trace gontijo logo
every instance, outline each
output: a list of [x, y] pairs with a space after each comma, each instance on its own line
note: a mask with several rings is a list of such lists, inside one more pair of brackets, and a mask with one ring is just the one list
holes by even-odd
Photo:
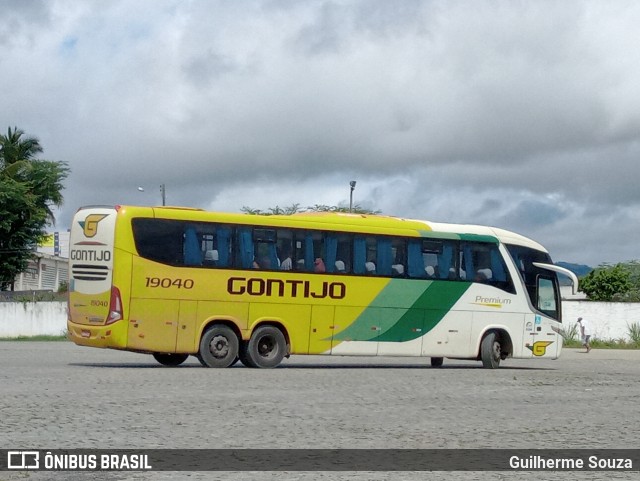
[[546, 348], [554, 342], [552, 341], [537, 341], [530, 345], [526, 345], [527, 348], [530, 349], [535, 356], [544, 356], [546, 353]]
[[84, 221], [79, 221], [79, 225], [83, 228], [83, 230], [85, 237], [90, 238], [94, 237], [97, 233], [98, 227], [98, 223], [102, 220], [108, 215], [104, 214], [91, 214], [86, 217]]

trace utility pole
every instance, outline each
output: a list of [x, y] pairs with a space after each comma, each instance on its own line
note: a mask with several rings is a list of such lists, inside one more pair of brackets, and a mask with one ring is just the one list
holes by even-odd
[[355, 188], [356, 184], [356, 181], [350, 181], [350, 205], [349, 210], [350, 214], [352, 212], [353, 204], [353, 192]]

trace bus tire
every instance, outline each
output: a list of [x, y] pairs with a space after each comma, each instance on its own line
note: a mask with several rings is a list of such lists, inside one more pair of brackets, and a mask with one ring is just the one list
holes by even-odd
[[254, 366], [260, 368], [273, 368], [280, 364], [286, 353], [286, 340], [281, 330], [274, 326], [266, 325], [258, 328], [254, 331], [246, 347], [246, 353], [247, 361]]
[[[199, 354], [197, 354], [195, 356], [199, 361], [203, 367], [209, 367], [204, 361]], [[233, 366], [234, 365], [239, 361], [239, 357], [235, 357], [237, 358], [231, 363], [229, 367]]]
[[431, 357], [430, 359], [431, 367], [436, 368], [442, 367], [444, 358], [442, 357]]
[[154, 353], [153, 356], [157, 362], [164, 366], [169, 366], [174, 367], [180, 365], [185, 362], [189, 355], [181, 353]]
[[204, 367], [221, 368], [231, 367], [238, 359], [239, 341], [237, 336], [233, 330], [227, 326], [223, 325], [214, 325], [205, 331], [201, 339], [198, 356], [198, 358]]
[[243, 365], [247, 367], [254, 368], [259, 367], [252, 362], [247, 353], [248, 343], [248, 341], [242, 341], [240, 345], [239, 352], [239, 358]]
[[498, 368], [500, 363], [502, 352], [500, 338], [496, 332], [491, 331], [484, 336], [481, 343], [481, 358], [484, 369], [494, 369]]

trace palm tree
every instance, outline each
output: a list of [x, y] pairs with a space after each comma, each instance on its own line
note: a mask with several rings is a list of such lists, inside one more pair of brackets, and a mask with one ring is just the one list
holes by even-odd
[[35, 155], [43, 151], [38, 139], [34, 137], [27, 137], [23, 138], [24, 132], [16, 127], [12, 130], [9, 126], [7, 135], [0, 135], [0, 176], [17, 179], [31, 167], [31, 162], [35, 157]]
[[45, 226], [55, 223], [51, 206], [59, 206], [62, 202], [63, 180], [67, 177], [69, 170], [66, 163], [39, 159], [36, 155], [43, 151], [37, 138], [25, 136], [24, 132], [15, 127], [8, 129], [7, 135], [0, 135], [0, 291], [12, 285], [17, 274], [24, 271], [32, 255], [33, 247], [46, 235]]
[[23, 130], [9, 127], [6, 135], [0, 135], [0, 178], [10, 179], [26, 186], [27, 192], [35, 206], [44, 209], [47, 222], [51, 224], [55, 223], [54, 215], [51, 209], [52, 206], [61, 206], [63, 199], [61, 192], [63, 189], [62, 180], [67, 177], [68, 169], [65, 162], [54, 162], [35, 159], [36, 155], [44, 151], [36, 137], [26, 136]]

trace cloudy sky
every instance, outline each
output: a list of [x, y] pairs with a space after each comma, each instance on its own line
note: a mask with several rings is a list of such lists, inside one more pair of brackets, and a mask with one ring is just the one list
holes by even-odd
[[74, 210], [85, 204], [160, 204], [160, 184], [166, 184], [167, 203], [227, 211], [294, 204], [349, 205], [349, 181], [357, 180], [353, 201], [386, 214], [444, 222], [490, 224], [532, 237], [548, 247], [555, 260], [592, 264], [640, 259], [640, 1], [577, 1], [267, 0], [263, 1], [149, 0], [130, 1], [0, 0], [0, 132], [13, 125], [40, 139], [46, 159], [67, 161], [72, 171], [66, 182], [64, 207], [57, 211], [57, 229], [67, 229]]

